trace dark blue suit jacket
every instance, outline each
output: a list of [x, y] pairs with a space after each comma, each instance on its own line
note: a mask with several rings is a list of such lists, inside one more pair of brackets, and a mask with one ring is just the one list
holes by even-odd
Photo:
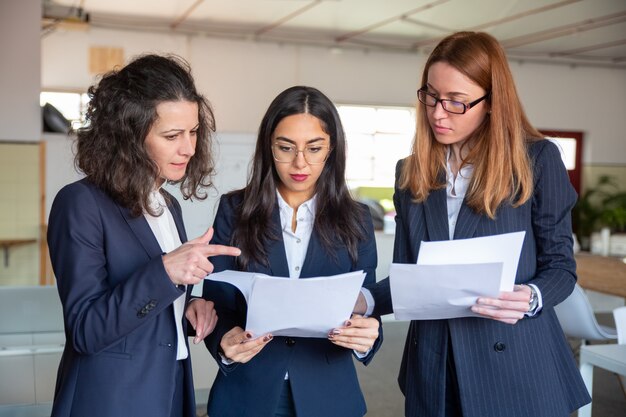
[[[247, 364], [224, 365], [218, 353], [219, 344], [223, 335], [237, 325], [245, 329], [246, 303], [240, 292], [230, 285], [204, 281], [204, 297], [215, 301], [219, 318], [217, 328], [206, 340], [207, 346], [220, 367], [209, 397], [208, 412], [211, 417], [273, 417], [276, 409], [283, 384], [285, 373], [288, 372], [298, 417], [362, 417], [366, 411], [364, 399], [360, 389], [352, 357], [352, 351], [336, 346], [326, 339], [316, 338], [296, 338], [276, 337]], [[315, 231], [312, 234], [301, 273], [301, 278], [332, 275], [363, 269], [367, 274], [365, 282], [374, 283], [377, 260], [373, 226], [368, 212], [363, 224], [368, 237], [358, 245], [358, 261], [353, 266], [345, 247], [336, 248], [334, 260], [323, 248]], [[279, 240], [266, 242], [269, 261], [269, 267], [253, 262], [247, 270], [279, 277], [288, 277], [289, 273], [277, 203], [273, 213], [271, 227]], [[214, 244], [231, 244], [231, 236], [236, 223], [234, 206], [242, 201], [240, 196], [224, 196], [221, 200], [214, 224]], [[212, 257], [216, 272], [236, 268], [233, 257]], [[367, 365], [382, 342], [382, 333], [370, 354], [361, 361]]]
[[[59, 368], [52, 417], [87, 416], [93, 417], [156, 416], [169, 417], [175, 382], [177, 335], [172, 303], [184, 292], [171, 282], [163, 266], [161, 249], [144, 216], [132, 217], [127, 209], [118, 205], [106, 194], [84, 178], [63, 188], [55, 198], [49, 220], [48, 239], [50, 254], [64, 313], [66, 344]], [[195, 417], [195, 403], [190, 361], [189, 357], [184, 362], [184, 417]], [[180, 206], [172, 197], [170, 208], [182, 242], [186, 241]]]
[[[478, 215], [465, 205], [461, 207], [453, 238], [459, 239], [522, 231], [526, 232], [515, 283], [533, 283], [541, 290], [544, 307], [536, 317], [523, 319], [513, 326], [484, 318], [466, 318], [430, 321], [412, 321], [407, 336], [399, 378], [400, 387], [405, 396], [406, 416], [443, 417], [447, 351], [450, 342], [453, 351], [463, 417], [522, 417], [565, 417], [590, 400], [571, 352], [556, 317], [553, 307], [564, 300], [572, 291], [576, 280], [576, 268], [573, 256], [570, 211], [576, 200], [576, 195], [569, 181], [556, 146], [547, 140], [541, 140], [528, 146], [534, 172], [534, 195], [527, 203], [515, 208], [506, 204], [499, 208], [494, 220]], [[432, 192], [424, 203], [415, 203], [409, 191], [396, 187], [394, 201], [397, 213], [394, 258], [395, 263], [416, 263], [421, 241], [449, 240], [446, 188]], [[371, 288], [379, 315], [393, 311], [387, 278]], [[402, 164], [401, 160], [396, 169], [399, 174]]]

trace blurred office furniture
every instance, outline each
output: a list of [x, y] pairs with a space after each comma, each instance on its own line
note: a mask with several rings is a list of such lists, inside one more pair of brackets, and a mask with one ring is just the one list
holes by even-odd
[[613, 314], [614, 320], [616, 324], [617, 335], [618, 339], [618, 344], [626, 344], [626, 306], [614, 309]]
[[568, 337], [581, 339], [583, 346], [587, 341], [610, 340], [617, 340], [617, 334], [616, 329], [601, 325], [597, 321], [594, 313], [587, 297], [583, 289], [577, 283], [572, 293], [565, 301], [555, 307], [556, 313], [562, 328], [564, 332]]
[[0, 362], [0, 416], [17, 416], [26, 415], [35, 417], [49, 415], [54, 392], [57, 370], [65, 342], [62, 310], [56, 286], [37, 287], [0, 287]]
[[626, 298], [626, 264], [618, 257], [610, 257], [589, 254], [581, 252], [575, 255], [577, 267], [578, 283], [581, 287], [606, 294]]
[[[593, 366], [602, 368], [615, 373], [622, 379], [626, 374], [626, 344], [601, 344], [599, 345], [587, 345], [581, 347], [580, 356], [580, 371], [588, 391], [592, 396], [593, 388]], [[591, 417], [592, 402], [578, 410], [578, 417]]]

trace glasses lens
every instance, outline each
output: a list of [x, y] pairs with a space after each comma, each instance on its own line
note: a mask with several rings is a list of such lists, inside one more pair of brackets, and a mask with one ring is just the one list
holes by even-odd
[[275, 144], [273, 147], [273, 152], [275, 159], [279, 162], [291, 162], [295, 159], [296, 151], [294, 146]]
[[464, 103], [456, 101], [450, 100], [442, 100], [442, 104], [445, 110], [451, 113], [460, 114], [466, 113], [465, 112], [466, 108]]
[[436, 105], [436, 98], [426, 92], [426, 91], [422, 90], [418, 90], [418, 97], [419, 101], [428, 106], [432, 107]]
[[326, 146], [318, 146], [312, 145], [314, 146], [307, 146], [304, 152], [305, 160], [310, 164], [318, 164], [323, 163], [326, 159], [329, 153], [329, 148]]
[[[329, 147], [327, 146], [309, 145], [302, 151], [305, 161], [310, 164], [319, 164], [325, 162], [330, 152]], [[293, 162], [299, 152], [294, 146], [287, 145], [275, 144], [272, 149], [275, 160], [279, 162]]]

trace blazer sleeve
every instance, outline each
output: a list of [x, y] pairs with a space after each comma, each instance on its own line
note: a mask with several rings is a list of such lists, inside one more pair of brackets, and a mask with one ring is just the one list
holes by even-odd
[[[365, 205], [362, 206], [364, 213], [363, 226], [366, 234], [366, 238], [360, 242], [358, 252], [358, 258], [356, 264], [355, 270], [363, 270], [366, 274], [363, 286], [367, 288], [376, 283], [377, 254], [375, 235], [371, 214]], [[383, 340], [383, 333], [382, 322], [379, 316], [373, 315], [379, 322], [379, 336], [366, 356], [362, 357], [354, 356], [357, 361], [361, 362], [365, 365], [369, 364], [382, 344]]]
[[[232, 285], [225, 283], [205, 280], [203, 284], [203, 298], [214, 302], [218, 318], [214, 331], [204, 339], [207, 348], [216, 361], [222, 372], [231, 372], [238, 364], [225, 365], [222, 361], [220, 354], [220, 343], [224, 335], [233, 328], [237, 326], [244, 327], [245, 323], [245, 312], [246, 302], [241, 293]], [[231, 245], [231, 239], [235, 223], [235, 211], [233, 198], [228, 196], [222, 196], [218, 208], [213, 225], [214, 233], [212, 244]], [[214, 272], [236, 269], [235, 258], [231, 256], [217, 256], [210, 259], [214, 266]]]
[[[403, 217], [404, 207], [403, 199], [405, 192], [401, 190], [398, 185], [403, 163], [403, 160], [399, 160], [396, 166], [396, 173], [395, 188], [393, 198], [395, 210], [395, 224], [396, 222], [394, 241], [393, 262], [398, 263], [407, 263], [411, 262], [409, 259], [409, 237]], [[374, 284], [366, 287], [371, 293], [375, 303], [375, 307], [373, 313], [375, 316], [379, 316], [393, 313], [393, 308], [390, 289], [389, 277], [388, 277]]]
[[[51, 259], [63, 308], [67, 336], [76, 352], [87, 355], [97, 353], [116, 343], [171, 305], [183, 292], [170, 281], [160, 256], [150, 260], [126, 277], [116, 277], [117, 285], [111, 285], [108, 268], [111, 263], [125, 261], [121, 259], [109, 259], [105, 249], [105, 239], [115, 239], [115, 236], [105, 236], [116, 232], [104, 229], [102, 216], [122, 216], [119, 211], [102, 211], [101, 206], [94, 196], [94, 190], [81, 182], [64, 187], [54, 200], [49, 220], [48, 239]], [[125, 246], [129, 242], [119, 242]]]
[[537, 267], [535, 276], [528, 282], [537, 285], [541, 292], [544, 309], [552, 307], [566, 299], [573, 290], [577, 279], [575, 262], [573, 254], [573, 241], [571, 221], [571, 211], [576, 201], [577, 196], [571, 184], [557, 147], [551, 142], [547, 140], [541, 140], [531, 145], [531, 158], [534, 162], [534, 193], [532, 199], [532, 223], [537, 253]]

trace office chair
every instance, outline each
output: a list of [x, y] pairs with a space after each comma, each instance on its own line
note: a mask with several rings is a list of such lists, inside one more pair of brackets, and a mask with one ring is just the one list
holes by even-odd
[[617, 333], [616, 329], [606, 326], [600, 325], [597, 321], [586, 294], [577, 283], [572, 293], [565, 301], [555, 307], [556, 314], [563, 330], [566, 336], [581, 339], [581, 344], [586, 344], [587, 341], [605, 341], [617, 339]]

